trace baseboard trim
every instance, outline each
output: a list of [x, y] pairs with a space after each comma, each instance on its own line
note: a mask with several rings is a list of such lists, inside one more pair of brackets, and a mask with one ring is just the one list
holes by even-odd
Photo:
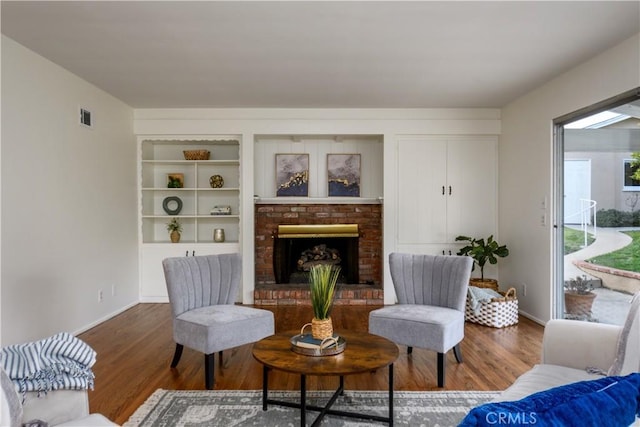
[[101, 318], [96, 320], [85, 326], [71, 333], [75, 336], [85, 332], [102, 323], [139, 304], [139, 301], [135, 301]]
[[519, 310], [519, 315], [520, 315], [529, 319], [536, 323], [540, 324], [541, 326], [545, 326], [547, 322], [540, 319], [536, 317], [531, 315], [528, 313], [521, 310]]
[[142, 296], [144, 297], [140, 297], [139, 303], [169, 303], [169, 301], [168, 296]]

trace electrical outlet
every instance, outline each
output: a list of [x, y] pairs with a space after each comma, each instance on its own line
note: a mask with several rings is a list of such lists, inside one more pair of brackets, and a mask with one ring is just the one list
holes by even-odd
[[101, 288], [98, 292], [98, 302], [102, 302], [103, 300], [103, 291]]
[[542, 214], [540, 217], [540, 225], [542, 226], [546, 226], [547, 221], [546, 218], [546, 214]]
[[522, 296], [526, 296], [527, 290], [527, 286], [524, 282], [522, 285]]

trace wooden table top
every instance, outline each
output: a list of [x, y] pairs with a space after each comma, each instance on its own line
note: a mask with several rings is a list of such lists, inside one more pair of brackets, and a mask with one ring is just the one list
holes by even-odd
[[343, 353], [330, 356], [310, 356], [297, 353], [292, 350], [290, 339], [300, 331], [289, 331], [277, 334], [263, 339], [254, 344], [252, 352], [255, 359], [267, 367], [291, 373], [322, 376], [347, 375], [368, 372], [391, 365], [397, 358], [399, 354], [397, 345], [385, 338], [363, 332], [353, 332], [337, 330], [336, 333], [345, 339], [347, 345]]

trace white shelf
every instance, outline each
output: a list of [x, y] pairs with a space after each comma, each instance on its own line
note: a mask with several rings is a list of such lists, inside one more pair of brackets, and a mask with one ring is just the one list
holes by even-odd
[[240, 163], [239, 160], [142, 160], [142, 164], [161, 165], [192, 165], [196, 164], [201, 165], [219, 165], [239, 166]]
[[143, 215], [142, 218], [159, 218], [168, 220], [175, 217], [182, 218], [189, 218], [212, 219], [239, 219], [240, 215], [235, 214], [227, 215], [170, 215], [167, 214], [163, 215]]

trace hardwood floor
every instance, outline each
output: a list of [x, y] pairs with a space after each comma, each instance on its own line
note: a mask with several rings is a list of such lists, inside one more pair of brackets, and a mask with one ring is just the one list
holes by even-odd
[[[116, 423], [123, 424], [156, 388], [190, 390], [204, 390], [204, 354], [185, 348], [181, 361], [175, 370], [169, 367], [175, 346], [173, 338], [169, 304], [139, 304], [119, 315], [78, 336], [95, 349], [98, 355], [94, 370], [96, 376], [95, 389], [89, 393], [91, 411], [102, 413]], [[540, 325], [521, 317], [519, 324], [508, 328], [498, 329], [467, 323], [462, 348], [463, 364], [457, 364], [452, 351], [447, 355], [446, 390], [502, 390], [509, 386], [518, 376], [539, 362], [543, 329]], [[224, 352], [222, 370], [216, 355], [215, 389], [262, 389], [262, 367], [251, 355], [251, 344]], [[440, 390], [436, 386], [436, 353], [415, 347], [412, 355], [407, 355], [406, 347], [400, 345], [400, 355], [394, 366], [395, 391]], [[335, 330], [368, 331], [368, 312], [379, 306], [347, 306], [335, 305], [332, 317]], [[300, 326], [309, 321], [310, 308], [306, 306], [282, 306], [278, 307], [261, 307], [274, 311], [277, 331], [299, 330]], [[346, 389], [373, 390], [385, 390], [387, 386], [387, 369], [372, 373], [345, 377]], [[274, 371], [270, 376], [270, 389], [295, 390], [299, 389], [299, 376]], [[336, 389], [338, 378], [311, 377], [307, 381], [308, 389]]]

